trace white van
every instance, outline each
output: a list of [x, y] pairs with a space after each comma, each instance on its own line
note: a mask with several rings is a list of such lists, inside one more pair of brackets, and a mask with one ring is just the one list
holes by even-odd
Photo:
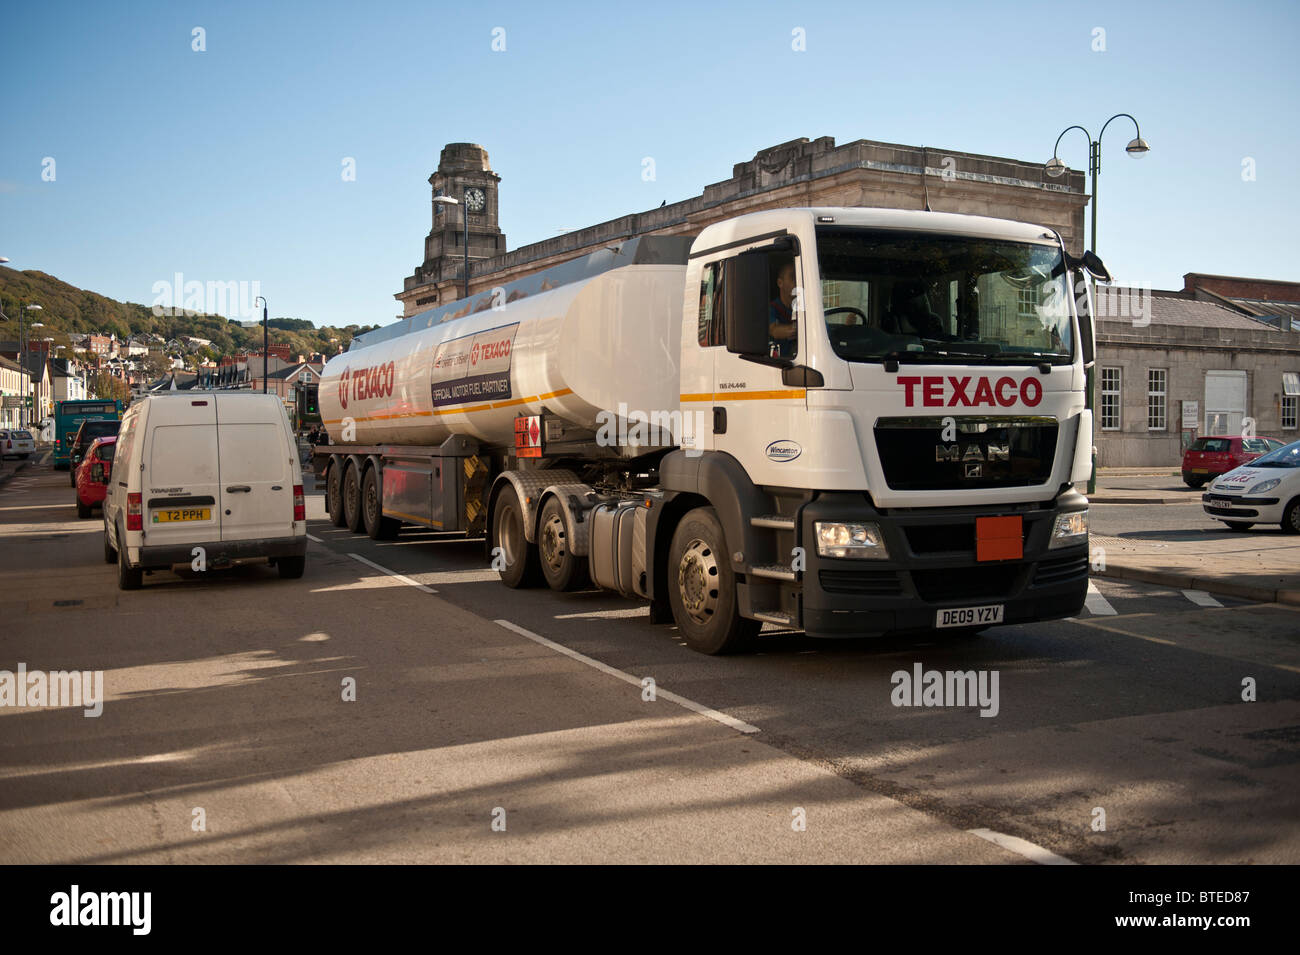
[[275, 395], [250, 392], [167, 392], [138, 400], [124, 415], [117, 442], [113, 474], [103, 506], [105, 562], [117, 562], [121, 589], [139, 589], [144, 571], [192, 563], [201, 555], [207, 568], [222, 567], [240, 559], [267, 558], [285, 579], [303, 576], [307, 545], [302, 470], [283, 402]]

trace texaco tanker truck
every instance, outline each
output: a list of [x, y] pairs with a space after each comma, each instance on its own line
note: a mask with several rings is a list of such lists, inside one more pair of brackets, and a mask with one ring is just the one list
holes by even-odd
[[765, 622], [823, 637], [946, 630], [965, 631], [1073, 615], [1084, 604], [1089, 570], [1087, 499], [1073, 487], [1088, 476], [1093, 429], [1086, 385], [1095, 347], [1086, 272], [1108, 279], [1095, 255], [1074, 258], [1051, 228], [976, 216], [863, 208], [811, 208], [755, 212], [708, 226], [694, 238], [642, 236], [367, 333], [327, 363], [320, 381], [320, 408], [332, 444], [315, 449], [332, 522], [386, 540], [408, 524], [485, 539], [485, 558], [512, 589], [544, 583], [559, 591], [595, 585], [649, 603], [653, 622], [675, 622], [690, 647], [714, 654], [754, 645]]

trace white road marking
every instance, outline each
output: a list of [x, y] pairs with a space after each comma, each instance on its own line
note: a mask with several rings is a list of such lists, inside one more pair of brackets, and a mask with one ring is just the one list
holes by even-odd
[[[643, 685], [641, 679], [541, 636], [506, 620], [499, 619], [494, 622], [506, 629], [639, 688]], [[761, 732], [760, 728], [656, 686], [656, 698], [667, 700], [743, 733], [751, 734]]]
[[349, 553], [348, 556], [362, 563], [426, 593], [437, 595], [437, 591], [418, 582], [404, 575], [375, 563], [356, 553]]
[[318, 543], [324, 543], [322, 539], [316, 537], [309, 533], [305, 535], [309, 540]]
[[1216, 598], [1203, 591], [1193, 590], [1183, 590], [1182, 592], [1185, 597], [1193, 603], [1203, 607], [1224, 607]]
[[1095, 615], [1116, 615], [1117, 611], [1100, 592], [1094, 582], [1090, 580], [1088, 584], [1088, 593], [1085, 600], [1085, 605], [1089, 612]]
[[569, 619], [618, 619], [648, 617], [649, 611], [648, 607], [638, 606], [639, 607], [582, 612], [555, 615], [554, 619], [560, 620]]
[[972, 834], [991, 842], [1001, 847], [1024, 857], [1038, 864], [1047, 865], [1077, 865], [1078, 863], [1056, 854], [1024, 839], [1004, 834], [985, 828], [966, 830]]

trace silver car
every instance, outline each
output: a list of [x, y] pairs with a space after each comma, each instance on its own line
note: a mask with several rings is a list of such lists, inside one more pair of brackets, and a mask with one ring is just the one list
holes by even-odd
[[0, 457], [11, 457], [25, 459], [35, 451], [35, 441], [31, 432], [23, 429], [6, 429], [0, 431]]

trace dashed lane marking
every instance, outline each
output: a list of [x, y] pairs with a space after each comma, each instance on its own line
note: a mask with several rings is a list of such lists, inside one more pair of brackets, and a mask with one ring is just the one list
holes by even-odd
[[1042, 847], [1023, 839], [983, 828], [967, 830], [971, 834], [977, 836], [1041, 865], [1078, 865], [1074, 861], [1058, 855]]
[[403, 583], [430, 594], [437, 594], [438, 591], [424, 585], [404, 575], [373, 562], [358, 553], [349, 553], [348, 556], [368, 566], [392, 577]]
[[[512, 632], [639, 688], [643, 686], [639, 678], [539, 635], [506, 620], [498, 619], [495, 623]], [[657, 686], [655, 692], [656, 698], [667, 700], [685, 708], [743, 733], [752, 734], [761, 732], [759, 728], [750, 724], [666, 690]]]
[[1223, 607], [1223, 604], [1206, 592], [1195, 590], [1182, 590], [1183, 595], [1189, 600], [1195, 604], [1202, 607]]
[[1116, 615], [1117, 611], [1101, 593], [1094, 582], [1090, 580], [1088, 584], [1088, 592], [1085, 601], [1085, 605], [1089, 612], [1095, 615]]

